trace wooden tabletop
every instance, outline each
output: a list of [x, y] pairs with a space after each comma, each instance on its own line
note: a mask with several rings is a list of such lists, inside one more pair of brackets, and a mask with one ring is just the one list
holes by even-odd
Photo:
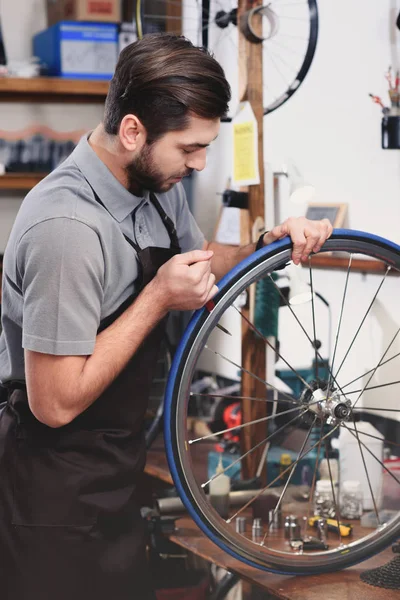
[[400, 592], [395, 590], [387, 590], [368, 585], [360, 580], [360, 575], [363, 571], [383, 565], [395, 556], [390, 549], [354, 567], [328, 574], [313, 576], [286, 576], [269, 573], [251, 567], [233, 558], [218, 547], [203, 534], [190, 518], [185, 517], [178, 520], [176, 524], [177, 528], [175, 533], [168, 536], [170, 540], [189, 551], [225, 569], [235, 573], [241, 578], [263, 588], [274, 598], [284, 600], [399, 600]]
[[[366, 570], [380, 566], [392, 559], [394, 555], [390, 549], [360, 564], [345, 570], [316, 576], [285, 576], [268, 573], [246, 565], [240, 561], [231, 557], [207, 538], [189, 517], [185, 516], [176, 521], [176, 531], [167, 537], [173, 542], [208, 561], [237, 574], [241, 578], [268, 591], [272, 598], [283, 600], [347, 600], [400, 600], [400, 592], [395, 590], [386, 590], [369, 585], [360, 580], [360, 573]], [[145, 472], [149, 475], [172, 485], [173, 483], [168, 467], [162, 438], [156, 440], [148, 454]], [[207, 468], [207, 462], [206, 453], [210, 450], [209, 446], [203, 449], [194, 466], [205, 476]]]
[[[173, 485], [173, 480], [169, 470], [162, 436], [158, 436], [147, 453], [147, 459], [145, 469], [145, 473], [160, 480]], [[207, 472], [207, 459], [209, 451], [215, 448], [215, 441], [211, 442], [206, 441], [201, 444], [195, 445], [192, 454], [194, 461], [193, 467], [195, 474], [199, 481], [205, 481], [208, 479]]]

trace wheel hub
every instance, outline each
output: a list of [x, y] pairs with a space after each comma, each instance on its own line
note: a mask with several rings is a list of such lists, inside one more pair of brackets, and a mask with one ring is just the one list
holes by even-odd
[[332, 384], [321, 380], [314, 380], [303, 392], [300, 399], [303, 405], [307, 405], [308, 409], [318, 416], [323, 421], [330, 425], [336, 425], [349, 420], [351, 413], [351, 408], [352, 404], [350, 400], [346, 398], [335, 389]]

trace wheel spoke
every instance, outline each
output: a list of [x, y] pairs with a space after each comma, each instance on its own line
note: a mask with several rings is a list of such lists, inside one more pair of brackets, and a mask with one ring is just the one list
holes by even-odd
[[371, 483], [369, 473], [367, 468], [365, 459], [357, 427], [356, 422], [353, 417], [354, 432], [356, 437], [360, 452], [369, 488], [371, 496], [378, 525], [381, 524], [378, 511], [376, 502]]
[[365, 406], [367, 407], [362, 406], [364, 407], [352, 407], [352, 410], [364, 411], [367, 410], [376, 410], [386, 412], [390, 412], [399, 413], [399, 409], [389, 409], [378, 407], [373, 407]]
[[282, 431], [292, 423], [305, 414], [308, 411], [303, 411], [300, 415], [296, 415], [293, 419], [279, 428], [263, 440], [262, 440], [238, 458], [233, 462], [231, 463], [225, 468], [218, 473], [215, 473], [210, 479], [200, 485], [202, 488], [206, 487], [210, 482], [217, 478], [220, 474], [224, 473], [243, 459], [263, 444], [267, 442], [271, 439], [276, 435]]
[[[345, 302], [346, 300], [348, 283], [350, 272], [352, 260], [352, 255], [350, 254], [347, 270], [344, 289], [342, 299], [339, 319], [336, 334], [335, 344], [333, 353], [331, 369], [332, 375], [334, 371], [334, 366], [337, 348], [340, 331], [344, 309]], [[330, 373], [328, 384], [328, 391], [329, 393], [332, 378]], [[335, 380], [336, 382], [336, 375]]]
[[[278, 511], [290, 482], [293, 475], [297, 467], [298, 462], [303, 455], [304, 449], [308, 441], [312, 431], [317, 419], [317, 416], [315, 416], [312, 424], [304, 440], [300, 450], [297, 456], [297, 459], [291, 469], [286, 482], [278, 500], [277, 504], [274, 510], [274, 515]], [[268, 534], [266, 533], [261, 543], [262, 546]]]
[[388, 274], [391, 269], [389, 265], [386, 271], [382, 280], [362, 320], [354, 336], [338, 369], [336, 372], [335, 377], [337, 377], [357, 337], [367, 317], [370, 312], [375, 301], [382, 286], [385, 281]]
[[[256, 471], [256, 477], [260, 479], [265, 463], [266, 459], [270, 446], [270, 442], [268, 441], [265, 446], [260, 458], [259, 464]], [[274, 399], [274, 405], [272, 409], [272, 415], [276, 416], [277, 414], [278, 403], [277, 402], [277, 393], [274, 391], [273, 393], [275, 398]]]
[[[263, 488], [250, 500], [242, 507], [231, 517], [226, 521], [229, 523], [248, 507], [259, 497], [268, 489], [275, 483], [284, 475], [292, 469], [295, 465], [312, 451], [317, 446], [319, 442], [317, 442], [300, 456], [293, 464], [288, 467], [277, 476], [273, 481], [268, 484]], [[336, 425], [335, 427], [322, 438], [322, 440], [326, 439], [329, 436], [340, 426]]]
[[291, 65], [286, 61], [278, 54], [269, 48], [268, 47], [269, 53], [281, 61], [280, 62], [284, 65], [292, 72], [296, 75], [297, 75], [298, 71], [296, 67], [294, 67]]
[[306, 530], [308, 529], [311, 510], [315, 489], [318, 469], [321, 449], [324, 424], [321, 420], [320, 430], [320, 434], [318, 442], [317, 455], [315, 464], [314, 469], [312, 483], [309, 497], [307, 513], [307, 525]]
[[273, 419], [279, 416], [301, 410], [303, 408], [299, 405], [298, 407], [292, 408], [282, 412], [277, 415], [271, 415], [255, 420], [244, 423], [243, 424], [231, 427], [215, 432], [206, 435], [199, 438], [188, 440], [188, 444], [192, 444], [226, 433], [235, 430], [235, 431], [255, 424], [268, 421]]
[[273, 43], [278, 46], [290, 52], [299, 56], [303, 56], [303, 54], [298, 51], [294, 50], [288, 46], [284, 44], [282, 44], [278, 42], [273, 38], [272, 37], [269, 41], [269, 43]]
[[[371, 369], [366, 372], [351, 381], [343, 386], [342, 385], [342, 390], [352, 384], [361, 379], [372, 372], [375, 369]], [[379, 368], [390, 362], [396, 358], [400, 356], [400, 352], [399, 352], [390, 358], [385, 361], [384, 361], [379, 364]]]
[[307, 19], [302, 18], [298, 17], [294, 17], [279, 15], [279, 19], [283, 19], [281, 18], [287, 19], [299, 21], [306, 22], [308, 23], [310, 21]]
[[223, 359], [231, 364], [236, 367], [243, 372], [246, 373], [252, 377], [265, 385], [265, 386], [277, 391], [284, 397], [292, 401], [294, 399], [284, 392], [280, 391], [277, 387], [267, 382], [253, 373], [241, 366], [236, 363], [222, 354], [206, 345], [205, 344], [204, 348], [212, 352]]
[[[400, 486], [400, 481], [386, 466], [360, 439], [360, 443], [374, 458], [384, 469]], [[356, 436], [353, 432], [351, 428], [347, 427], [348, 426], [344, 423], [343, 422], [344, 427], [356, 438]]]
[[[313, 345], [313, 342], [311, 338], [303, 325], [294, 311], [292, 307], [275, 282], [272, 278], [270, 274], [269, 275], [270, 278], [278, 292], [284, 303], [290, 311], [311, 345]], [[331, 367], [327, 365], [329, 375], [333, 380], [341, 392], [342, 390], [336, 379], [333, 374]], [[318, 350], [317, 355], [321, 362], [325, 362]]]
[[384, 384], [380, 384], [375, 386], [368, 387], [363, 389], [354, 390], [346, 392], [345, 396], [356, 393], [358, 393], [362, 391], [363, 393], [367, 391], [378, 389], [390, 386], [399, 384], [400, 380], [396, 380], [398, 381], [389, 382]]
[[[385, 443], [383, 444], [395, 445], [393, 446], [400, 447], [400, 443], [395, 442], [388, 440], [385, 438], [382, 440], [382, 438], [367, 433], [362, 431], [358, 431], [359, 436], [360, 435], [364, 435], [377, 440], [382, 441]], [[350, 428], [348, 424], [347, 427], [350, 431], [351, 430], [351, 426]]]
[[241, 316], [252, 330], [263, 340], [265, 344], [269, 346], [275, 353], [287, 366], [306, 387], [312, 391], [310, 386], [301, 375], [299, 372], [294, 369], [282, 355], [278, 350], [255, 326], [237, 307], [233, 305], [233, 307]]
[[339, 543], [342, 544], [342, 538], [341, 531], [340, 527], [341, 523], [339, 507], [336, 499], [335, 486], [333, 481], [330, 461], [329, 456], [329, 450], [327, 442], [327, 439], [325, 439], [325, 450], [327, 461], [329, 475], [329, 479], [331, 484], [331, 488], [336, 519], [338, 524]]
[[275, 60], [271, 54], [271, 53], [267, 45], [267, 44], [264, 43], [263, 53], [266, 54], [270, 55], [270, 59], [271, 61], [274, 65], [284, 83], [285, 87], [286, 90], [287, 88], [287, 80], [283, 74], [281, 72], [278, 65], [277, 65]]
[[315, 311], [314, 296], [314, 292], [313, 281], [311, 261], [309, 257], [309, 273], [310, 279], [311, 295], [312, 311], [313, 333], [314, 341], [313, 345], [315, 353], [315, 377], [318, 378], [318, 353], [316, 331]]
[[283, 37], [289, 37], [293, 39], [297, 39], [302, 41], [309, 42], [309, 40], [308, 38], [304, 38], [297, 36], [289, 34], [285, 34], [281, 33], [280, 36]]
[[352, 407], [354, 409], [356, 405], [361, 397], [363, 393], [372, 379], [375, 373], [381, 364], [387, 353], [393, 344], [397, 336], [400, 331], [399, 327], [392, 339], [385, 351], [382, 357], [370, 376], [364, 387], [360, 393]]
[[221, 394], [213, 393], [204, 393], [190, 392], [190, 396], [197, 397], [197, 396], [201, 397], [222, 398], [226, 399], [247, 400], [268, 403], [284, 402], [299, 405], [299, 403], [293, 399], [289, 400], [270, 399], [250, 396], [238, 396]]

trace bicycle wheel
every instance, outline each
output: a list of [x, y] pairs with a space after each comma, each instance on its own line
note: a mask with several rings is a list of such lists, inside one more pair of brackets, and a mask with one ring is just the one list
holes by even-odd
[[[272, 0], [264, 6], [256, 8], [248, 13], [244, 22], [239, 24], [249, 41], [263, 44], [263, 92], [264, 114], [269, 114], [284, 104], [297, 91], [307, 75], [314, 57], [318, 35], [318, 19], [317, 0], [302, 0], [290, 1]], [[213, 52], [226, 71], [227, 77], [234, 91], [237, 87], [237, 58], [232, 68], [232, 57], [238, 54], [237, 0], [161, 0], [137, 0], [136, 11], [136, 19], [139, 38], [148, 33], [165, 31], [176, 34], [183, 34], [195, 44], [207, 47]], [[252, 34], [256, 22], [262, 20], [262, 39], [256, 37]]]
[[[223, 550], [247, 564], [270, 571], [289, 574], [310, 574], [338, 570], [359, 562], [384, 548], [400, 535], [400, 481], [384, 464], [382, 455], [370, 451], [377, 435], [365, 433], [356, 416], [379, 425], [376, 419], [394, 424], [399, 412], [397, 395], [400, 349], [397, 296], [399, 279], [390, 275], [400, 274], [400, 246], [373, 235], [349, 230], [335, 230], [320, 253], [338, 251], [346, 270], [327, 272], [317, 268], [319, 254], [309, 258], [307, 269], [312, 300], [306, 305], [292, 307], [282, 293], [285, 314], [283, 326], [290, 331], [289, 340], [280, 339], [280, 358], [300, 385], [297, 393], [278, 392], [277, 405], [286, 407], [282, 413], [288, 421], [278, 428], [266, 430], [275, 420], [275, 414], [267, 416], [263, 446], [274, 441], [274, 436], [297, 432], [296, 458], [286, 470], [255, 494], [259, 497], [273, 489], [278, 495], [275, 511], [290, 512], [305, 521], [307, 536], [310, 530], [315, 484], [323, 456], [331, 463], [327, 444], [342, 430], [355, 438], [361, 467], [354, 475], [368, 485], [364, 497], [365, 508], [370, 507], [370, 514], [353, 521], [341, 518], [336, 479], [329, 468], [336, 525], [351, 524], [352, 530], [341, 527], [329, 535], [326, 549], [310, 550], [285, 539], [282, 529], [275, 530], [267, 524], [261, 541], [253, 542], [249, 528], [241, 535], [234, 530], [237, 515], [249, 517], [255, 498], [240, 506], [231, 507], [228, 519], [221, 518], [205, 492], [211, 477], [197, 474], [194, 457], [202, 445], [210, 441], [208, 436], [194, 440], [187, 428], [187, 415], [192, 401], [191, 384], [206, 355], [225, 361], [240, 373], [242, 367], [232, 357], [235, 341], [215, 327], [220, 323], [229, 330], [232, 316], [244, 319], [236, 303], [249, 286], [263, 278], [274, 280], [291, 261], [291, 241], [287, 238], [256, 252], [233, 269], [220, 283], [213, 310], [201, 309], [195, 313], [176, 352], [167, 386], [164, 433], [169, 465], [178, 492], [190, 515], [207, 536]], [[326, 374], [318, 365], [324, 362], [316, 341], [326, 326], [326, 307], [318, 302], [317, 293], [327, 298], [334, 309], [336, 326], [333, 347], [328, 349], [331, 358]], [[301, 461], [313, 453], [314, 463], [308, 501], [304, 504], [296, 493], [303, 488], [293, 484]], [[377, 464], [380, 478], [390, 480], [393, 490], [378, 495], [371, 472]], [[306, 379], [299, 367], [308, 351], [313, 365], [312, 377]], [[360, 255], [379, 267], [375, 274], [365, 278], [358, 270], [367, 269]], [[253, 401], [271, 402], [267, 392], [276, 388], [273, 378], [267, 377], [264, 396]], [[395, 437], [386, 436], [383, 442], [395, 452], [400, 446]], [[222, 353], [216, 345], [216, 334], [229, 339]], [[262, 333], [253, 325], [253, 333], [263, 338]], [[380, 336], [374, 334], [371, 341], [373, 327], [379, 328]], [[214, 434], [219, 440], [224, 430]], [[250, 424], [243, 423], [234, 433]], [[297, 363], [294, 352], [294, 339], [297, 350]], [[291, 493], [290, 504], [284, 499]], [[224, 469], [228, 474], [233, 465]], [[281, 487], [271, 487], [281, 482]]]

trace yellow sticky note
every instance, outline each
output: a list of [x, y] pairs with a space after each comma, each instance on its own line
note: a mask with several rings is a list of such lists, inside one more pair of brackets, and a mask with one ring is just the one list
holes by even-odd
[[252, 185], [260, 183], [258, 163], [258, 133], [257, 122], [249, 102], [244, 102], [239, 105], [239, 109], [232, 122], [233, 141], [232, 148], [232, 184], [242, 186]]
[[235, 124], [233, 133], [234, 137], [234, 181], [242, 181], [254, 179], [256, 176], [256, 170], [254, 146], [254, 140], [255, 132], [254, 123], [252, 121]]

